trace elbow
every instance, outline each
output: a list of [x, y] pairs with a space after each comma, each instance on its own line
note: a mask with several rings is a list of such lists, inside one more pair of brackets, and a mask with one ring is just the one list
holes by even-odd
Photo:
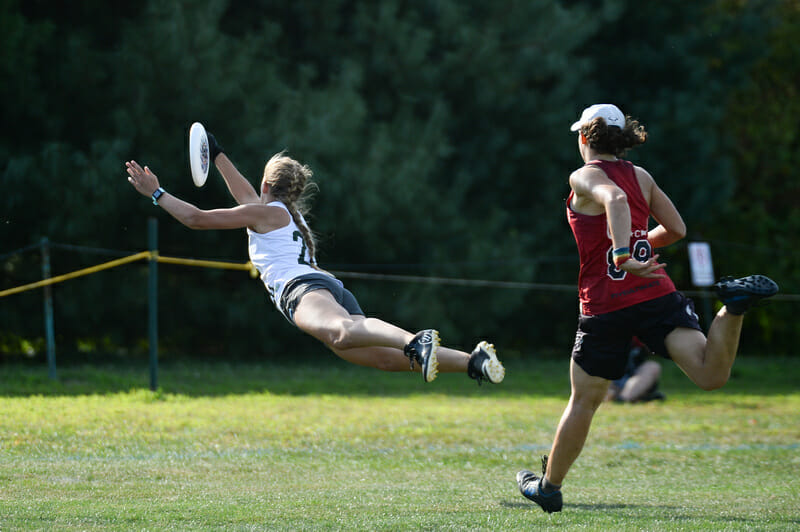
[[192, 212], [188, 214], [181, 220], [183, 224], [189, 228], [194, 230], [198, 230], [207, 229], [208, 227], [205, 222], [204, 217], [202, 211], [197, 210], [196, 212]]
[[686, 237], [686, 232], [687, 232], [685, 223], [681, 222], [678, 226], [670, 229], [670, 233], [671, 233], [675, 241], [681, 240]]

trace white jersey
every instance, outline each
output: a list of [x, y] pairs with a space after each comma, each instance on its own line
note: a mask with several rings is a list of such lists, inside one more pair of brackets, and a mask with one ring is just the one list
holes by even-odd
[[[290, 215], [290, 221], [287, 226], [265, 233], [258, 233], [248, 228], [248, 248], [250, 260], [259, 272], [262, 280], [274, 304], [280, 309], [281, 296], [288, 282], [302, 275], [314, 273], [324, 273], [311, 267], [311, 258], [302, 234]], [[282, 208], [289, 212], [286, 206], [281, 201], [272, 201], [268, 205]]]

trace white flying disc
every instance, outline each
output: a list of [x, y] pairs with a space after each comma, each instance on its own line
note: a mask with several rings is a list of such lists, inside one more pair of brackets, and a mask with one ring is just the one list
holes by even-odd
[[208, 138], [204, 126], [198, 122], [194, 122], [191, 127], [189, 135], [189, 158], [192, 177], [194, 184], [198, 187], [202, 187], [206, 181], [208, 175], [210, 159]]

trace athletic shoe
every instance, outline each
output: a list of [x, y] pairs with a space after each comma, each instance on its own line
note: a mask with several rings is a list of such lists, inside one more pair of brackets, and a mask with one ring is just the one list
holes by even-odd
[[719, 298], [726, 307], [729, 313], [736, 315], [741, 315], [760, 300], [775, 295], [778, 291], [779, 287], [774, 281], [764, 275], [753, 275], [741, 278], [724, 277], [713, 286]]
[[516, 477], [519, 489], [523, 496], [539, 505], [546, 513], [561, 512], [563, 504], [562, 495], [560, 489], [546, 494], [542, 489], [541, 484], [546, 471], [547, 455], [542, 458], [542, 477], [538, 476], [530, 470], [522, 470], [518, 472]]
[[494, 384], [499, 384], [504, 379], [505, 369], [498, 359], [493, 345], [485, 341], [481, 341], [472, 352], [468, 364], [468, 376], [476, 380], [480, 386], [483, 379]]
[[420, 365], [423, 378], [425, 382], [431, 382], [437, 377], [438, 369], [438, 362], [437, 353], [440, 342], [439, 336], [437, 331], [432, 329], [428, 329], [419, 332], [404, 348], [404, 354], [411, 360], [411, 369], [414, 370], [414, 361]]

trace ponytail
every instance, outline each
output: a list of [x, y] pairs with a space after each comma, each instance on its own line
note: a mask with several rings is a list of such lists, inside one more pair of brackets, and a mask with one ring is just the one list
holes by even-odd
[[299, 229], [302, 234], [310, 259], [310, 264], [313, 266], [317, 266], [316, 252], [316, 239], [313, 232], [305, 221], [304, 217], [295, 204], [291, 203], [285, 203], [286, 206], [290, 213], [295, 224]]
[[311, 265], [316, 266], [316, 237], [304, 218], [308, 211], [307, 203], [308, 197], [307, 192], [316, 188], [316, 184], [311, 181], [313, 173], [310, 168], [289, 157], [282, 151], [272, 156], [264, 168], [264, 181], [271, 186], [272, 195], [286, 206], [302, 235], [309, 253]]
[[581, 133], [585, 136], [591, 148], [601, 153], [614, 155], [620, 157], [629, 149], [645, 142], [647, 138], [647, 133], [641, 124], [627, 115], [624, 128], [613, 126], [608, 126], [602, 117], [597, 117], [590, 122], [580, 128]]

